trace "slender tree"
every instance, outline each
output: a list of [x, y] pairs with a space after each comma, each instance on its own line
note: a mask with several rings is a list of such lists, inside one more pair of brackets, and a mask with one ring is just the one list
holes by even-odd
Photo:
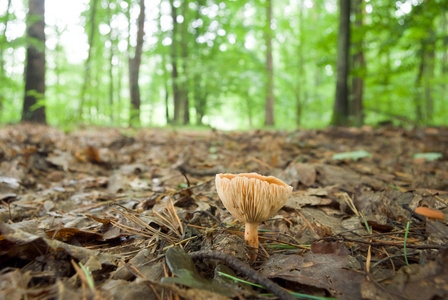
[[415, 80], [415, 86], [416, 92], [414, 95], [414, 100], [415, 118], [417, 123], [421, 123], [423, 122], [423, 118], [424, 112], [423, 114], [422, 92], [421, 94], [422, 86], [422, 79], [424, 74], [426, 51], [426, 45], [422, 39], [421, 43], [421, 47], [419, 51], [418, 52], [420, 57], [420, 61], [417, 74]]
[[338, 53], [337, 58], [337, 69], [336, 92], [331, 125], [344, 126], [348, 125], [349, 106], [348, 95], [348, 83], [349, 61], [350, 37], [350, 0], [339, 0], [340, 17], [339, 18], [339, 28], [337, 48]]
[[80, 94], [80, 102], [78, 114], [80, 119], [82, 119], [83, 115], [84, 106], [86, 102], [87, 90], [91, 80], [91, 68], [94, 43], [94, 39], [96, 31], [96, 18], [97, 6], [98, 0], [90, 0], [90, 18], [89, 22], [90, 26], [90, 30], [88, 38], [88, 42], [89, 46], [87, 58], [85, 62], [84, 73], [84, 79]]
[[[165, 116], [166, 124], [170, 124], [169, 99], [169, 77], [170, 75], [166, 68], [167, 64], [166, 57], [167, 59], [166, 47], [161, 47], [162, 50], [160, 54], [161, 58], [161, 68], [163, 84], [164, 101], [165, 107]], [[163, 3], [161, 0], [159, 7], [159, 15], [157, 24], [158, 28], [157, 28], [161, 35], [162, 33], [162, 7]]]
[[[4, 19], [4, 24], [3, 29], [0, 34], [0, 81], [3, 82], [5, 75], [4, 65], [5, 63], [3, 55], [3, 45], [6, 45], [7, 41], [6, 37], [6, 33], [10, 16], [10, 14], [11, 0], [8, 0], [7, 6]], [[0, 93], [0, 120], [1, 120], [4, 99], [3, 93]]]
[[140, 107], [141, 101], [140, 97], [139, 80], [139, 75], [141, 60], [143, 43], [144, 33], [145, 7], [145, 0], [140, 0], [140, 11], [138, 19], [138, 23], [137, 42], [134, 55], [133, 57], [129, 56], [129, 70], [130, 92], [131, 105], [130, 122], [131, 125], [140, 125]]
[[355, 16], [355, 20], [353, 26], [353, 30], [355, 34], [352, 35], [354, 49], [354, 53], [352, 57], [353, 69], [354, 73], [352, 79], [352, 98], [351, 113], [353, 116], [355, 126], [362, 126], [364, 122], [363, 101], [364, 82], [365, 64], [363, 45], [363, 0], [355, 0], [353, 11]]
[[174, 109], [173, 120], [172, 118], [173, 123], [178, 124], [180, 121], [181, 104], [181, 100], [179, 90], [178, 80], [177, 59], [177, 31], [178, 27], [177, 18], [177, 11], [174, 5], [174, 0], [170, 0], [171, 12], [172, 22], [173, 26], [172, 33], [171, 54], [172, 74], [172, 83], [173, 95]]
[[111, 1], [109, 1], [107, 9], [107, 15], [109, 20], [109, 24], [110, 30], [108, 36], [108, 40], [110, 44], [109, 55], [109, 92], [109, 117], [112, 124], [114, 121], [114, 89], [115, 91], [114, 82], [114, 67], [113, 62], [115, 54], [115, 38], [112, 31], [112, 22]]
[[304, 91], [305, 82], [306, 74], [304, 54], [304, 45], [305, 41], [304, 36], [305, 36], [304, 8], [304, 0], [299, 1], [299, 11], [298, 15], [299, 21], [298, 19], [299, 25], [299, 44], [297, 49], [298, 63], [298, 74], [299, 78], [297, 78], [296, 88], [295, 92], [296, 100], [296, 125], [300, 126], [301, 122], [303, 105], [304, 99], [303, 95], [305, 94]]
[[[446, 33], [443, 37], [442, 48], [442, 60], [441, 64], [442, 64], [441, 70], [442, 76], [443, 78], [447, 78], [448, 70], [448, 29], [447, 12], [442, 10], [441, 14], [442, 30]], [[443, 93], [444, 101], [448, 101], [447, 84], [446, 80], [442, 85], [442, 89]], [[446, 110], [446, 105], [445, 108]]]
[[[312, 81], [313, 85], [312, 90], [310, 93], [310, 97], [318, 103], [322, 103], [322, 90], [321, 85], [324, 77], [323, 75], [322, 68], [315, 67], [312, 75]], [[311, 31], [315, 24], [319, 24], [323, 17], [325, 10], [323, 0], [314, 0], [314, 5], [312, 9], [311, 22], [307, 22], [308, 26], [307, 27], [307, 32]], [[321, 60], [321, 56], [318, 51], [314, 51], [314, 55], [312, 55], [313, 59], [316, 63]], [[317, 46], [316, 40], [313, 44]]]
[[435, 46], [436, 38], [435, 32], [432, 27], [434, 22], [431, 22], [431, 25], [427, 27], [428, 34], [427, 45], [425, 54], [424, 79], [425, 100], [426, 104], [425, 111], [426, 109], [425, 119], [426, 125], [431, 124], [433, 119], [434, 109], [433, 85], [434, 75], [434, 66], [435, 52], [436, 44]]
[[189, 107], [189, 102], [188, 93], [189, 95], [188, 86], [188, 51], [187, 36], [188, 32], [187, 13], [188, 6], [189, 0], [184, 0], [181, 5], [181, 9], [183, 20], [181, 27], [180, 45], [181, 49], [182, 67], [182, 71], [183, 77], [181, 84], [181, 99], [183, 114], [183, 124], [185, 125], [190, 122]]
[[[203, 125], [203, 117], [205, 116], [207, 107], [207, 98], [209, 94], [209, 91], [207, 87], [207, 83], [209, 79], [207, 75], [204, 74], [204, 68], [206, 57], [204, 53], [203, 45], [198, 42], [193, 43], [193, 48], [192, 55], [195, 62], [193, 69], [193, 88], [192, 86], [194, 97], [194, 106], [196, 114], [196, 124], [200, 126]], [[206, 6], [206, 0], [198, 0], [196, 1], [198, 8], [196, 11], [195, 20], [202, 20], [201, 8]], [[200, 36], [204, 34], [206, 28], [203, 28], [206, 26], [197, 26], [194, 30], [194, 39], [195, 41], [199, 40]]]
[[273, 69], [272, 48], [272, 30], [271, 26], [272, 18], [272, 0], [267, 0], [266, 7], [266, 16], [267, 14], [266, 22], [265, 35], [266, 45], [266, 90], [265, 113], [265, 126], [272, 126], [275, 124], [274, 115], [274, 104], [275, 100], [274, 95], [274, 73]]
[[[27, 57], [25, 75], [25, 94], [22, 115], [22, 121], [27, 121], [46, 124], [46, 118], [45, 107], [43, 104], [39, 104], [39, 100], [44, 100], [45, 92], [45, 7], [45, 0], [30, 0], [29, 4], [28, 21], [27, 36], [29, 40], [27, 47]], [[35, 107], [37, 103], [38, 107], [36, 109]]]

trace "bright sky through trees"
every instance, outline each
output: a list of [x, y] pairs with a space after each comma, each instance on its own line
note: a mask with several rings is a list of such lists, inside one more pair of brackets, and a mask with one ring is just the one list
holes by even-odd
[[[330, 123], [337, 74], [337, 54], [339, 0], [272, 0], [272, 19], [266, 23], [265, 1], [175, 0], [146, 0], [141, 76], [139, 80], [142, 90], [141, 114], [144, 125], [166, 125], [167, 111], [173, 118], [174, 104], [173, 81], [178, 81], [188, 105], [193, 125], [199, 115], [203, 123], [226, 129], [263, 127], [266, 76], [266, 32], [271, 31], [274, 85], [276, 124], [279, 128], [292, 128], [298, 125], [308, 127], [322, 127]], [[349, 72], [349, 76], [360, 78], [365, 81], [364, 99], [366, 123], [373, 124], [399, 115], [414, 118], [425, 124], [431, 120], [436, 124], [443, 123], [447, 115], [444, 92], [448, 85], [445, 80], [448, 67], [445, 41], [446, 3], [417, 0], [395, 1], [351, 0], [352, 4], [360, 2], [363, 20], [356, 24], [357, 16], [352, 11], [350, 19], [352, 29], [350, 56], [361, 48], [366, 64]], [[49, 108], [49, 124], [60, 124], [62, 115], [51, 113], [53, 109], [75, 112], [83, 105], [79, 101], [86, 70], [90, 68], [85, 114], [80, 120], [102, 124], [126, 124], [129, 113], [129, 76], [128, 60], [137, 43], [139, 0], [45, 0], [46, 63], [46, 104]], [[27, 0], [12, 0], [8, 18], [5, 10], [9, 0], [0, 0], [0, 34], [4, 34], [7, 17], [7, 29], [1, 47], [3, 74], [9, 80], [0, 90], [5, 99], [0, 115], [3, 121], [17, 121], [23, 93], [26, 38]], [[177, 52], [178, 79], [173, 79], [173, 55]], [[90, 24], [93, 4], [98, 2], [93, 32]], [[173, 8], [177, 11], [175, 15], [177, 34], [173, 33]], [[109, 111], [118, 109], [118, 118], [113, 119]], [[67, 118], [76, 122], [76, 117], [73, 113]], [[89, 35], [94, 35], [89, 48]], [[177, 46], [173, 41], [173, 34], [177, 37]]]

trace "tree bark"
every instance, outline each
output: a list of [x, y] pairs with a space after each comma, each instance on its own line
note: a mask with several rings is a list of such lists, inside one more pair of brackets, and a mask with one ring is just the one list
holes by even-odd
[[[203, 118], [206, 113], [208, 92], [207, 85], [207, 78], [201, 70], [205, 67], [199, 62], [194, 71], [193, 82], [194, 106], [196, 114], [196, 125], [200, 126], [203, 125]], [[198, 61], [204, 60], [200, 56], [202, 52], [201, 44], [195, 42], [193, 45], [194, 49], [193, 50], [196, 55]], [[202, 18], [201, 12], [201, 7], [206, 6], [206, 0], [199, 0], [195, 2], [197, 3], [198, 7], [195, 18], [198, 19]], [[195, 28], [195, 33], [194, 37], [196, 41], [203, 32], [201, 31], [202, 27]]]
[[352, 79], [352, 113], [354, 121], [355, 126], [359, 127], [363, 125], [364, 120], [363, 103], [364, 77], [365, 69], [365, 62], [363, 48], [363, 38], [361, 35], [363, 23], [363, 0], [355, 0], [353, 13], [354, 12], [356, 18], [354, 24], [354, 30], [358, 33], [357, 40], [353, 41], [353, 44], [355, 48], [355, 52], [353, 55], [353, 67], [355, 74]]
[[271, 126], [275, 125], [274, 114], [274, 104], [275, 100], [274, 95], [274, 74], [273, 70], [272, 47], [272, 31], [271, 27], [272, 15], [272, 0], [267, 0], [266, 7], [267, 21], [265, 33], [266, 47], [266, 90], [265, 113], [265, 126]]
[[392, 72], [391, 65], [390, 49], [386, 49], [385, 52], [385, 57], [386, 63], [384, 68], [385, 70], [383, 82], [383, 87], [387, 88], [386, 89], [386, 90], [383, 94], [383, 96], [387, 104], [387, 111], [392, 111], [392, 103], [390, 95], [390, 86], [391, 82], [390, 77]]
[[348, 103], [348, 83], [349, 61], [350, 35], [350, 0], [339, 0], [340, 15], [339, 20], [339, 30], [337, 48], [338, 53], [337, 60], [337, 75], [336, 90], [332, 121], [332, 125], [340, 126], [344, 126], [348, 125], [349, 106]]
[[138, 23], [137, 42], [134, 57], [129, 57], [129, 69], [130, 91], [131, 106], [130, 119], [130, 126], [140, 125], [140, 107], [141, 101], [140, 97], [139, 80], [139, 73], [140, 69], [142, 52], [144, 32], [145, 10], [145, 0], [140, 0], [140, 11], [138, 19]]
[[[166, 53], [163, 51], [161, 54], [161, 62], [162, 66], [161, 69], [163, 73], [163, 83], [165, 100], [165, 114], [166, 124], [170, 124], [169, 101], [169, 84], [168, 86], [169, 76], [166, 67], [167, 63], [166, 62]], [[158, 31], [162, 33], [162, 26], [161, 22], [162, 22], [161, 18], [162, 14], [162, 6], [163, 2], [160, 2], [159, 6], [158, 27]]]
[[[120, 58], [119, 63], [117, 67], [117, 91], [122, 91], [123, 81], [123, 76], [124, 78], [123, 72], [125, 69], [125, 65], [124, 67], [125, 58]], [[122, 97], [120, 92], [116, 93], [117, 106], [117, 110], [116, 119], [120, 125], [121, 121], [121, 113], [123, 109]], [[122, 56], [124, 57], [123, 53]], [[121, 60], [121, 65], [120, 63]]]
[[188, 93], [189, 95], [188, 86], [188, 52], [187, 35], [188, 33], [187, 12], [189, 0], [184, 0], [181, 7], [182, 11], [183, 20], [181, 28], [181, 39], [180, 44], [181, 48], [182, 68], [183, 79], [181, 86], [182, 91], [181, 94], [182, 99], [181, 99], [183, 111], [183, 125], [189, 124], [190, 120], [189, 107], [189, 102]]
[[179, 91], [178, 81], [177, 58], [177, 29], [178, 25], [177, 20], [177, 13], [176, 8], [174, 5], [174, 0], [170, 0], [171, 10], [171, 14], [173, 26], [172, 33], [171, 55], [172, 71], [172, 83], [173, 95], [174, 109], [173, 120], [172, 120], [174, 124], [179, 124], [180, 118], [181, 103]]
[[[448, 28], [447, 13], [444, 11], [442, 11], [442, 30], [446, 33], [443, 37], [442, 48], [442, 67], [441, 69], [443, 78], [447, 78], [448, 68]], [[443, 92], [443, 97], [446, 101], [448, 100], [447, 89], [447, 85], [446, 81], [445, 81], [442, 86]]]
[[88, 56], [85, 63], [84, 77], [84, 81], [81, 89], [80, 100], [80, 104], [78, 113], [78, 117], [82, 120], [84, 107], [86, 100], [86, 95], [89, 84], [91, 80], [91, 62], [92, 58], [93, 46], [94, 37], [96, 30], [96, 20], [95, 22], [96, 16], [97, 6], [98, 0], [91, 0], [92, 6], [91, 4], [90, 23], [90, 32], [88, 41], [89, 47], [88, 52]]
[[[108, 36], [109, 42], [110, 42], [109, 63], [109, 116], [111, 124], [113, 124], [114, 120], [114, 89], [115, 91], [114, 84], [114, 78], [113, 74], [114, 72], [113, 59], [115, 55], [115, 42], [113, 37], [112, 30], [111, 22], [109, 21], [109, 25], [110, 29]], [[108, 19], [111, 20], [112, 19], [112, 15], [110, 7], [110, 5], [109, 4], [107, 9]]]
[[435, 32], [432, 27], [432, 21], [431, 26], [428, 30], [428, 41], [426, 47], [424, 73], [424, 84], [426, 108], [425, 121], [425, 125], [431, 124], [433, 119], [434, 109], [434, 101], [432, 93], [433, 86], [434, 72], [435, 48], [436, 47], [435, 43], [436, 39]]
[[[442, 29], [445, 33], [445, 36], [443, 36], [442, 49], [442, 74], [443, 78], [447, 78], [448, 68], [448, 26], [447, 13], [444, 11], [442, 11]], [[442, 86], [443, 90], [443, 94], [446, 101], [448, 99], [446, 92], [447, 88], [446, 80], [445, 82]]]
[[[4, 28], [3, 32], [0, 35], [0, 39], [1, 45], [5, 45], [7, 43], [6, 34], [10, 15], [9, 11], [11, 6], [11, 1], [13, 0], [8, 0], [8, 2], [5, 15]], [[4, 62], [3, 51], [3, 47], [0, 47], [0, 82], [4, 82], [5, 75]], [[0, 120], [4, 119], [2, 118], [3, 104], [5, 100], [3, 93], [0, 93]]]
[[295, 94], [296, 98], [296, 125], [300, 127], [302, 116], [302, 112], [305, 95], [304, 90], [306, 77], [306, 73], [304, 55], [303, 47], [304, 43], [304, 34], [305, 30], [304, 15], [303, 13], [304, 9], [304, 0], [299, 1], [299, 12], [298, 16], [299, 20], [299, 45], [297, 50], [298, 60], [298, 78], [296, 86]]
[[[313, 85], [312, 92], [311, 91], [313, 101], [320, 102], [322, 103], [321, 89], [320, 84], [322, 82], [322, 78], [324, 77], [322, 70], [318, 67], [314, 67], [313, 81]], [[322, 10], [323, 5], [322, 0], [315, 0], [314, 3], [314, 8], [312, 12], [312, 23], [319, 22], [320, 19], [322, 15]], [[314, 51], [314, 53], [313, 58], [315, 62], [319, 61], [321, 58], [318, 51]]]
[[[38, 123], [46, 124], [46, 119], [45, 106], [39, 104], [39, 100], [44, 100], [45, 92], [45, 0], [31, 0], [29, 3], [28, 22], [33, 22], [32, 24], [28, 24], [27, 35], [28, 39], [35, 39], [34, 43], [28, 43], [27, 50], [27, 60], [25, 74], [25, 93], [22, 116], [22, 121], [28, 121]], [[38, 108], [34, 109], [35, 104], [39, 105]]]
[[425, 60], [425, 56], [426, 49], [425, 44], [422, 40], [421, 44], [420, 57], [420, 62], [417, 75], [415, 81], [415, 86], [416, 92], [414, 96], [414, 101], [416, 124], [421, 124], [423, 120], [423, 115], [422, 100], [421, 102], [422, 96], [422, 80], [424, 72]]

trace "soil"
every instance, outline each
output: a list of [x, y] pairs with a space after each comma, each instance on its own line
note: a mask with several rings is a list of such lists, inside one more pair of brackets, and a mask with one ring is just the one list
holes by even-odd
[[[317, 130], [226, 132], [214, 130], [86, 128], [67, 133], [51, 127], [24, 124], [0, 128], [0, 299], [244, 299], [286, 298], [275, 287], [286, 288], [294, 297], [352, 299], [448, 299], [448, 230], [445, 216], [448, 212], [448, 128], [421, 128], [410, 130], [389, 127], [331, 128]], [[277, 177], [295, 189], [283, 208], [259, 226], [259, 249], [255, 263], [250, 258], [253, 251], [244, 241], [244, 224], [236, 220], [225, 208], [215, 190], [216, 173], [244, 173], [248, 172]]]

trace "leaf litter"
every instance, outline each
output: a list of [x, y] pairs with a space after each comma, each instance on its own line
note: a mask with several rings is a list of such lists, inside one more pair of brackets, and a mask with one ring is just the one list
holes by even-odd
[[[85, 128], [67, 134], [53, 128], [25, 124], [0, 128], [0, 299], [139, 299], [170, 299], [174, 298], [199, 299], [289, 297], [275, 291], [278, 286], [300, 295], [306, 294], [313, 298], [362, 299], [440, 299], [448, 297], [447, 220], [431, 220], [414, 212], [417, 207], [425, 207], [446, 214], [448, 199], [448, 130], [441, 128], [407, 130], [394, 128], [331, 128], [320, 130], [227, 132], [156, 129], [121, 129]], [[216, 194], [213, 177], [219, 172], [252, 172], [276, 176], [294, 187], [294, 193], [281, 211], [259, 226], [260, 246], [257, 262], [249, 266], [248, 250], [244, 242], [244, 225], [238, 222], [227, 212]], [[243, 282], [258, 283], [254, 287]]]

